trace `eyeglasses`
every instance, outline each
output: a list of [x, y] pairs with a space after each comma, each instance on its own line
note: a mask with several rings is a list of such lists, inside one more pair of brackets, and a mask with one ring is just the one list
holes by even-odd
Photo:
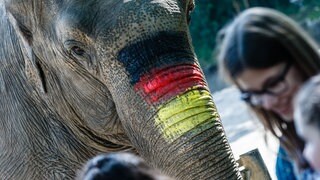
[[261, 106], [262, 104], [263, 99], [262, 98], [264, 94], [266, 94], [276, 96], [281, 94], [287, 90], [288, 86], [287, 81], [286, 83], [285, 78], [291, 66], [291, 63], [287, 63], [284, 68], [282, 72], [275, 78], [267, 83], [263, 86], [262, 90], [256, 91], [245, 91], [241, 90], [241, 99], [246, 102], [254, 106]]

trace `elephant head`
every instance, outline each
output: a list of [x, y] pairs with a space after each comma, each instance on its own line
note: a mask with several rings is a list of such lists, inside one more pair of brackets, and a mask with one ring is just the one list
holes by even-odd
[[0, 102], [2, 106], [0, 172], [1, 179], [16, 179], [23, 178], [32, 179], [73, 178], [77, 169], [92, 156], [104, 152], [132, 150], [140, 154], [146, 161], [166, 174], [179, 179], [241, 179], [209, 90], [192, 48], [188, 28], [189, 15], [194, 5], [192, 0], [70, 0], [1, 0], [1, 30], [0, 54], [2, 66], [0, 79], [2, 87]]

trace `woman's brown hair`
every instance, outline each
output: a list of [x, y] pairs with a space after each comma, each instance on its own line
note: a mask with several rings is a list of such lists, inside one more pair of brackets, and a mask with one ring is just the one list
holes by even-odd
[[[225, 28], [220, 35], [221, 41], [218, 50], [219, 69], [222, 76], [227, 78], [231, 82], [236, 85], [235, 78], [247, 68], [256, 69], [262, 69], [274, 66], [283, 62], [288, 62], [293, 64], [299, 71], [303, 79], [306, 80], [313, 75], [317, 74], [320, 69], [320, 57], [318, 53], [318, 46], [310, 36], [304, 32], [298, 24], [285, 15], [275, 10], [264, 8], [252, 8], [246, 10], [236, 17], [234, 21]], [[271, 133], [279, 139], [282, 146], [286, 149], [288, 153], [295, 161], [300, 169], [306, 168], [307, 164], [302, 156], [302, 152], [304, 144], [302, 140], [298, 137], [294, 128], [294, 124], [285, 121], [275, 113], [261, 108], [249, 105], [256, 114], [266, 130], [271, 131]]]

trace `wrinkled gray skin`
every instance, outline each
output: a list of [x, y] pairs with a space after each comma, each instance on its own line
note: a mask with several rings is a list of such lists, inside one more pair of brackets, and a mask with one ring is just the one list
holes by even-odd
[[[149, 163], [163, 172], [178, 179], [239, 179], [240, 177], [229, 146], [226, 140], [220, 121], [215, 122], [214, 127], [203, 131], [196, 126], [189, 132], [198, 132], [197, 136], [180, 135], [173, 141], [166, 140], [154, 122], [154, 117], [157, 112], [156, 106], [146, 102], [133, 88], [131, 75], [118, 58], [119, 52], [129, 44], [152, 38], [160, 32], [187, 32], [183, 45], [192, 56], [191, 61], [196, 62], [190, 44], [187, 21], [188, 12], [192, 3], [187, 0], [102, 0], [2, 0], [0, 6], [0, 113], [0, 179], [72, 179], [84, 163], [93, 156], [103, 152], [118, 151], [134, 149]], [[154, 60], [159, 67], [178, 61], [174, 57], [184, 56], [173, 53]], [[139, 53], [150, 47], [141, 46], [135, 53]], [[187, 59], [182, 57], [180, 63]], [[138, 55], [133, 53], [132, 58]], [[129, 60], [131, 55], [126, 55]]]

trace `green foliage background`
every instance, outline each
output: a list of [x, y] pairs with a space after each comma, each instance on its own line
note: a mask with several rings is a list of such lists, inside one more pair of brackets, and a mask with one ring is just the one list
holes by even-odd
[[311, 23], [320, 19], [320, 0], [283, 0], [195, 0], [196, 7], [192, 15], [190, 28], [193, 44], [197, 55], [201, 65], [204, 70], [209, 69], [216, 66], [216, 61], [213, 54], [216, 44], [216, 38], [218, 31], [234, 18], [237, 14], [247, 8], [258, 6], [268, 7], [276, 9], [290, 16], [306, 26], [309, 26], [311, 21]]

